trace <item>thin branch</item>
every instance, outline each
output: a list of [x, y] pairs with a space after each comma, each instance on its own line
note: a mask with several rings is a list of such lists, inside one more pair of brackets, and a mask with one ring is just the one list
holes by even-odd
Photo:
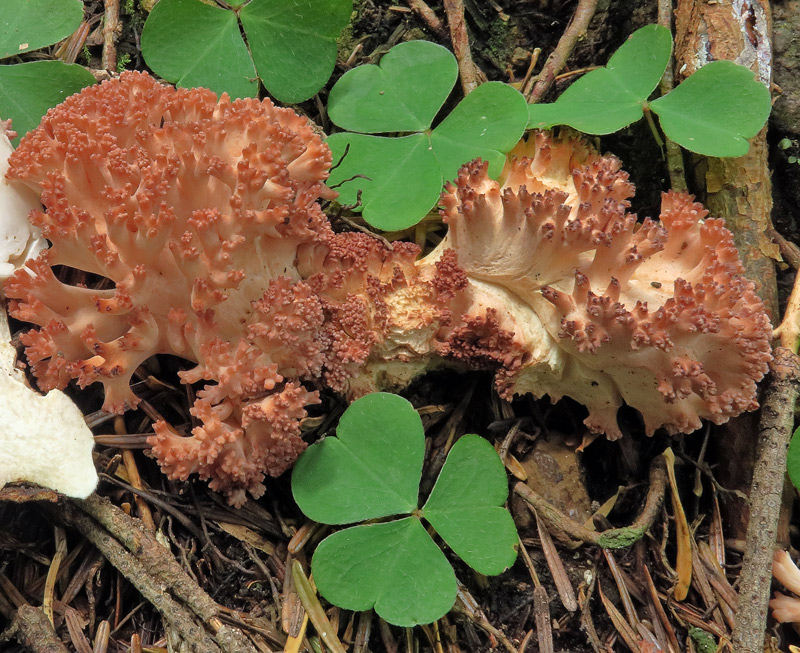
[[797, 355], [781, 346], [775, 349], [769, 380], [762, 403], [757, 451], [750, 494], [750, 518], [747, 529], [745, 550], [739, 582], [738, 608], [732, 636], [733, 650], [739, 653], [763, 653], [764, 641], [770, 587], [772, 579], [771, 572], [786, 464], [787, 450], [793, 427], [795, 402], [800, 388], [800, 367]]
[[472, 58], [469, 43], [469, 38], [466, 27], [463, 0], [444, 0], [443, 4], [447, 17], [454, 53], [457, 59], [462, 87], [465, 97], [479, 85], [487, 80], [485, 74], [477, 67]]
[[556, 77], [564, 67], [578, 40], [585, 35], [587, 29], [596, 10], [598, 0], [580, 0], [572, 18], [553, 52], [549, 56], [536, 80], [535, 84], [525, 94], [529, 103], [537, 103], [543, 98], [552, 85]]

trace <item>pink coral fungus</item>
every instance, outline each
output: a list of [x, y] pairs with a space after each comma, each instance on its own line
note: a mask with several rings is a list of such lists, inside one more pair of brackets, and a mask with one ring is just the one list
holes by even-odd
[[[666, 194], [660, 222], [639, 222], [626, 211], [633, 189], [615, 158], [600, 156], [582, 142], [537, 134], [512, 153], [500, 182], [491, 181], [482, 163], [467, 164], [441, 198], [448, 235], [433, 253], [419, 261], [417, 247], [403, 242], [389, 246], [364, 234], [334, 234], [317, 201], [336, 196], [326, 185], [330, 152], [303, 117], [265, 101], [219, 99], [207, 89], [174, 90], [143, 74], [125, 73], [120, 78], [85, 90], [49, 112], [11, 157], [8, 176], [38, 191], [46, 210], [30, 217], [54, 245], [5, 284], [14, 317], [40, 325], [22, 338], [42, 389], [102, 382], [106, 409], [119, 412], [138, 403], [129, 382], [139, 363], [157, 353], [175, 354], [198, 364], [181, 375], [185, 383], [205, 382], [191, 413], [201, 422], [188, 436], [158, 422], [149, 443], [166, 474], [181, 480], [196, 472], [238, 504], [263, 492], [262, 477], [282, 473], [305, 447], [298, 425], [307, 405], [319, 402], [315, 387], [326, 386], [351, 398], [381, 388], [398, 388], [425, 370], [448, 360], [495, 371], [500, 392], [574, 397], [589, 408], [588, 428], [618, 438], [616, 411], [625, 402], [641, 411], [647, 430], [691, 431], [705, 418], [719, 423], [755, 405], [755, 385], [768, 368], [770, 323], [743, 272], [729, 232], [686, 195]], [[86, 288], [87, 273], [103, 278]]]

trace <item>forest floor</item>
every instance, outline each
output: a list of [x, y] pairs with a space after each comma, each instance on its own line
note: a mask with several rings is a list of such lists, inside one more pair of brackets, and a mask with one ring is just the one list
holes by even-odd
[[[691, 435], [647, 437], [635, 411], [620, 414], [625, 437], [615, 442], [597, 438], [582, 454], [575, 450], [586, 434], [584, 407], [567, 399], [555, 404], [525, 396], [508, 403], [496, 396], [490, 373], [434, 373], [417, 380], [405, 394], [423, 416], [432, 458], [461, 433], [478, 433], [496, 442], [507, 457], [512, 488], [518, 482], [532, 491], [512, 492], [509, 505], [520, 535], [520, 556], [513, 568], [497, 577], [481, 577], [450, 555], [461, 585], [455, 610], [433, 625], [406, 629], [389, 626], [371, 612], [352, 613], [322, 604], [342, 645], [351, 652], [614, 651], [730, 651], [745, 536], [745, 512], [753, 461], [731, 455], [725, 444], [731, 428], [708, 426]], [[288, 476], [268, 480], [265, 498], [234, 510], [200, 481], [168, 482], [144, 448], [152, 416], [141, 409], [116, 418], [98, 412], [102, 397], [90, 390], [71, 393], [93, 423], [97, 439], [96, 464], [102, 475], [98, 495], [86, 502], [68, 502], [51, 492], [13, 485], [0, 492], [0, 633], [0, 651], [55, 651], [37, 612], [25, 612], [24, 606], [49, 606], [60, 645], [75, 651], [159, 651], [174, 648], [200, 650], [331, 651], [307, 620], [289, 571], [293, 558], [305, 563], [325, 530], [309, 528], [292, 498]], [[475, 64], [490, 80], [523, 81], [535, 48], [541, 48], [539, 67], [564, 34], [577, 6], [570, 0], [462, 0]], [[355, 18], [340, 41], [340, 65], [319, 98], [302, 104], [308, 116], [327, 129], [327, 118], [319, 111], [333, 82], [348, 68], [373, 61], [399, 41], [423, 38], [451, 47], [442, 2], [428, 3], [442, 24], [438, 27], [409, 8], [416, 3], [357, 0]], [[602, 64], [638, 27], [657, 22], [657, 2], [599, 1], [588, 30], [572, 49], [564, 73]], [[618, 155], [638, 190], [631, 211], [657, 216], [661, 192], [669, 188], [668, 168], [644, 121], [596, 141], [600, 150]], [[799, 147], [783, 121], [769, 134], [777, 229], [789, 242], [799, 236], [793, 217], [800, 167], [787, 158]], [[177, 376], [185, 362], [164, 356], [146, 363], [148, 375], [133, 388], [149, 406], [188, 416], [188, 403]], [[137, 7], [121, 13], [123, 30], [118, 49], [132, 69], [146, 69], [137, 46], [144, 13]], [[311, 441], [337, 420], [346, 405], [329, 393], [315, 412], [318, 426], [307, 434]], [[771, 651], [785, 651], [799, 640], [795, 632], [769, 624]], [[685, 599], [675, 598], [678, 557], [693, 567], [693, 583]], [[792, 497], [785, 499], [777, 538], [785, 548], [797, 534], [790, 522]], [[783, 264], [778, 277], [781, 305], [792, 286], [795, 272]], [[89, 39], [84, 50], [89, 68], [98, 68], [102, 41]], [[544, 101], [552, 101], [573, 77], [567, 75], [551, 88]], [[606, 549], [596, 544], [603, 531], [623, 547]], [[87, 17], [103, 14], [103, 2], [86, 1]], [[755, 433], [756, 415], [740, 419], [739, 428]], [[671, 447], [675, 464], [661, 455]], [[681, 523], [689, 527], [681, 544]], [[205, 642], [213, 634], [218, 650]]]

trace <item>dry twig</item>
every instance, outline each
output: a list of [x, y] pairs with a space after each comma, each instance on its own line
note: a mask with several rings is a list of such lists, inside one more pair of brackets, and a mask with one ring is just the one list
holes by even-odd
[[464, 16], [464, 8], [462, 0], [444, 0], [443, 4], [447, 17], [454, 53], [457, 59], [462, 87], [465, 97], [487, 79], [485, 75], [473, 61], [469, 44], [469, 39]]
[[596, 9], [598, 0], [580, 0], [572, 18], [554, 50], [547, 59], [532, 88], [523, 91], [529, 103], [537, 103], [543, 98], [550, 88], [554, 81], [556, 76], [561, 72], [579, 39], [584, 36]]
[[794, 407], [800, 385], [800, 368], [797, 355], [781, 346], [775, 349], [769, 380], [762, 401], [757, 452], [750, 494], [750, 518], [747, 529], [745, 550], [739, 582], [738, 610], [732, 638], [734, 650], [738, 653], [761, 653], [764, 649], [764, 636], [769, 594], [772, 577], [771, 571], [786, 465], [786, 453], [794, 422]]

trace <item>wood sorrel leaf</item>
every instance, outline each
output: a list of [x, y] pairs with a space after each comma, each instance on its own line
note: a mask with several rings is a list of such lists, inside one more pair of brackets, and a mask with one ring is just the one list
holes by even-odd
[[241, 21], [257, 71], [264, 85], [275, 98], [285, 103], [296, 103], [310, 98], [326, 83], [334, 69], [337, 52], [337, 39], [342, 29], [348, 24], [352, 10], [352, 0], [251, 0], [240, 12]]
[[756, 79], [754, 73], [747, 68], [729, 61], [715, 61], [705, 65], [666, 95], [650, 103], [650, 109], [658, 115], [665, 135], [685, 148], [697, 153], [717, 157], [735, 157], [745, 155], [749, 148], [748, 139], [757, 134], [764, 125], [771, 111], [771, 98], [768, 88]]
[[373, 607], [380, 616], [394, 625], [409, 626], [438, 619], [452, 607], [456, 594], [456, 583], [452, 568], [419, 520], [425, 517], [459, 556], [481, 573], [498, 574], [515, 561], [517, 536], [511, 515], [501, 507], [508, 493], [504, 467], [490, 443], [476, 435], [465, 435], [453, 446], [425, 509], [417, 511], [419, 486], [425, 440], [420, 417], [407, 401], [394, 395], [378, 393], [357, 399], [342, 415], [337, 436], [313, 445], [300, 457], [292, 475], [292, 488], [297, 503], [309, 518], [330, 524], [412, 513], [407, 517], [388, 522], [358, 525], [333, 534], [320, 543], [312, 559], [312, 569], [320, 593], [331, 602], [346, 609], [365, 610]]
[[450, 50], [428, 41], [418, 40], [400, 44], [392, 48], [381, 60], [379, 65], [363, 65], [349, 71], [337, 81], [330, 93], [328, 107], [329, 117], [337, 125], [346, 130], [363, 133], [422, 131], [428, 129], [452, 89], [458, 74], [457, 63]]
[[258, 86], [255, 68], [241, 35], [237, 18], [234, 12], [204, 3], [199, 0], [160, 0], [149, 14], [142, 32], [141, 41], [142, 54], [149, 67], [157, 74], [180, 87], [188, 88], [198, 86], [208, 88], [218, 94], [226, 92], [233, 98], [257, 96]]
[[88, 85], [95, 83], [95, 78], [82, 66], [75, 64], [68, 64], [58, 61], [37, 61], [0, 67], [0, 115], [5, 119], [11, 118], [13, 128], [19, 135], [14, 141], [15, 145], [21, 136], [36, 127], [47, 110]]
[[552, 104], [530, 104], [528, 128], [549, 128], [558, 124], [565, 124], [588, 134], [607, 134], [617, 131], [643, 117], [643, 104], [656, 87], [668, 64], [672, 48], [672, 38], [669, 30], [659, 25], [648, 25], [634, 32], [628, 39], [611, 57], [606, 67], [591, 71], [575, 82]]
[[429, 498], [422, 511], [424, 517], [459, 557], [479, 573], [495, 575], [509, 568], [516, 560], [518, 536], [512, 517], [503, 506], [508, 494], [508, 484], [504, 466], [491, 444], [479, 436], [472, 434], [462, 436], [452, 447]]
[[349, 19], [353, 0], [252, 0], [242, 7], [242, 2], [229, 3], [233, 9], [224, 9], [196, 0], [160, 0], [148, 17], [143, 30], [141, 43], [143, 56], [154, 72], [182, 87], [204, 86], [218, 93], [226, 92], [232, 97], [255, 97], [258, 92], [258, 76], [273, 96], [284, 102], [298, 102], [309, 98], [323, 86], [332, 72], [336, 56], [336, 38]]
[[800, 427], [794, 431], [787, 453], [787, 471], [790, 479], [795, 488], [800, 489]]
[[79, 27], [83, 16], [83, 3], [79, 0], [15, 0], [0, 3], [0, 59], [16, 55], [53, 44], [69, 36]]
[[330, 136], [327, 140], [335, 162], [341, 159], [341, 163], [331, 174], [329, 186], [361, 174], [369, 177], [353, 179], [337, 188], [340, 194], [339, 201], [345, 205], [354, 205], [360, 199], [360, 206], [365, 218], [374, 226], [387, 231], [404, 229], [414, 223], [432, 209], [438, 199], [442, 184], [442, 175], [436, 159], [431, 153], [428, 136], [419, 133], [400, 138], [388, 138], [343, 132]]
[[292, 490], [299, 507], [310, 519], [329, 524], [341, 524], [411, 512], [418, 507], [418, 493], [424, 453], [424, 435], [421, 419], [408, 401], [396, 395], [385, 393], [374, 393], [358, 399], [343, 414], [335, 437], [329, 437], [311, 446], [299, 459], [292, 476]]
[[356, 526], [338, 532], [323, 540], [317, 548], [312, 560], [313, 575], [319, 591], [326, 599], [342, 608], [353, 610], [366, 610], [374, 607], [376, 613], [389, 623], [400, 626], [412, 626], [437, 620], [452, 608], [457, 594], [457, 583], [452, 567], [416, 517], [409, 517], [391, 522]]
[[[436, 127], [432, 128], [434, 119], [453, 87], [457, 76], [457, 64], [452, 54], [440, 46], [424, 41], [411, 41], [394, 47], [382, 60], [380, 66], [362, 66], [345, 74], [332, 89], [328, 109], [332, 121], [341, 127], [361, 134], [336, 133], [327, 140], [336, 161], [342, 159], [341, 165], [332, 170], [328, 184], [341, 192], [340, 201], [347, 205], [355, 204], [360, 193], [361, 204], [357, 208], [369, 224], [384, 230], [400, 230], [414, 225], [436, 204], [444, 182], [454, 179], [460, 166], [477, 157], [490, 161], [490, 174], [496, 177], [502, 169], [504, 153], [511, 149], [521, 137], [527, 122], [527, 107], [521, 94], [510, 86], [497, 82], [484, 84], [471, 93]], [[410, 131], [414, 133], [396, 139], [363, 134]]]

